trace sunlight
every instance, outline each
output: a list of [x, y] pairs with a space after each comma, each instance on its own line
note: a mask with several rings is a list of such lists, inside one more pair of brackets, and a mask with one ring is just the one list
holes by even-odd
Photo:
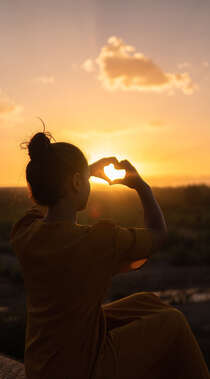
[[112, 180], [117, 179], [121, 179], [125, 177], [126, 171], [125, 169], [120, 170], [116, 169], [115, 168], [113, 164], [109, 164], [109, 165], [104, 167], [104, 171], [107, 176]]
[[107, 181], [106, 181], [102, 179], [97, 177], [91, 176], [90, 179], [91, 182], [99, 184], [107, 184]]

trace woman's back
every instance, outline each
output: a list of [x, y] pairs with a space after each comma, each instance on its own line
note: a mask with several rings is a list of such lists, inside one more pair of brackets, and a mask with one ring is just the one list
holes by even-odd
[[104, 298], [116, 265], [116, 252], [114, 248], [114, 224], [103, 220], [92, 226], [88, 225], [71, 224], [67, 221], [45, 222], [41, 213], [34, 207], [14, 226], [11, 237], [13, 249], [17, 255], [22, 267], [26, 291], [27, 307], [27, 322], [25, 356], [26, 371], [31, 379], [51, 377], [62, 379], [61, 371], [80, 377], [89, 377], [106, 332], [106, 327], [102, 310], [100, 306]]

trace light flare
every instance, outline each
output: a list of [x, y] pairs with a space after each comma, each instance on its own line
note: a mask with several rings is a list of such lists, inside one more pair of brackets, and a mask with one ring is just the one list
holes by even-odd
[[123, 179], [125, 177], [126, 171], [125, 169], [115, 169], [114, 164], [110, 163], [112, 164], [108, 164], [110, 165], [104, 167], [104, 171], [107, 176], [112, 180], [117, 179]]

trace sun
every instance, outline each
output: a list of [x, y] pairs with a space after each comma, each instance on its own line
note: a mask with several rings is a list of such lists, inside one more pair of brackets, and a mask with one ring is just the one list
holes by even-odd
[[113, 164], [109, 164], [109, 165], [104, 167], [104, 171], [107, 176], [112, 180], [117, 179], [122, 179], [124, 178], [126, 173], [125, 169], [120, 169], [122, 170], [115, 169], [114, 165]]

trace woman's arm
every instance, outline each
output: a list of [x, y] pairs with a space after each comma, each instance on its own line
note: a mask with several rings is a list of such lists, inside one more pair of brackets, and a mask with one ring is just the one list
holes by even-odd
[[132, 166], [130, 162], [125, 160], [118, 163], [118, 167], [122, 168], [126, 170], [126, 176], [122, 179], [117, 179], [111, 182], [110, 185], [117, 184], [123, 184], [127, 186], [136, 190], [139, 197], [142, 203], [143, 208], [144, 212], [144, 222], [145, 226], [148, 230], [151, 235], [151, 239], [153, 240], [153, 246], [155, 247], [152, 252], [155, 252], [165, 239], [167, 235], [167, 227], [163, 213], [157, 201], [154, 196], [150, 187], [141, 177], [136, 169]]
[[117, 273], [127, 272], [131, 270], [135, 270], [141, 267], [153, 253], [157, 252], [164, 241], [165, 241], [167, 233], [167, 228], [164, 216], [159, 205], [154, 196], [150, 187], [140, 176], [135, 168], [127, 161], [118, 162], [116, 158], [112, 157], [110, 158], [106, 158], [96, 162], [90, 166], [91, 174], [99, 177], [104, 178], [104, 166], [110, 163], [114, 163], [116, 169], [125, 169], [126, 173], [124, 178], [112, 180], [106, 178], [110, 185], [117, 184], [122, 184], [127, 186], [136, 190], [142, 203], [144, 211], [144, 228], [140, 227], [131, 227], [127, 228], [117, 225], [113, 225], [115, 250], [115, 263], [113, 269], [113, 275]]
[[135, 188], [140, 199], [141, 200], [144, 211], [144, 223], [147, 228], [155, 229], [159, 231], [164, 233], [167, 232], [167, 228], [164, 216], [162, 211], [156, 199], [155, 198], [149, 185], [141, 179], [137, 182]]

